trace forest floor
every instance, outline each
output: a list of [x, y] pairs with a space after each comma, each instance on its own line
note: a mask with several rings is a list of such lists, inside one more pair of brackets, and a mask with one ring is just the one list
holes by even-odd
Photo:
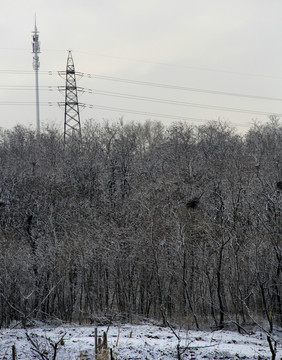
[[[265, 333], [257, 331], [249, 335], [226, 330], [216, 331], [197, 331], [174, 329], [173, 331], [169, 328], [148, 323], [143, 325], [119, 324], [98, 327], [98, 335], [102, 336], [103, 332], [107, 331], [108, 339], [108, 347], [112, 348], [113, 357], [117, 360], [144, 360], [148, 359], [167, 360], [177, 359], [177, 343], [179, 345], [181, 360], [190, 359], [200, 360], [205, 359], [233, 359], [260, 360], [271, 359], [271, 354]], [[52, 359], [53, 349], [51, 343], [58, 343], [56, 360], [61, 360], [94, 359], [95, 326], [61, 325], [57, 327], [40, 324], [26, 330], [18, 328], [0, 329], [0, 360], [12, 360], [12, 346], [16, 347], [16, 360], [22, 360], [43, 359], [32, 348], [31, 341], [27, 339], [27, 334], [41, 352], [46, 354], [46, 359]], [[277, 341], [277, 349], [276, 360], [282, 360], [282, 333], [278, 331], [274, 335]]]

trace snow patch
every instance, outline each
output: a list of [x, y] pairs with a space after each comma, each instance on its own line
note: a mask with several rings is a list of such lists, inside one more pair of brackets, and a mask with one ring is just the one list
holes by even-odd
[[[98, 326], [98, 333], [101, 337], [104, 331], [108, 333], [108, 346], [112, 348], [114, 359], [119, 360], [143, 360], [148, 359], [168, 360], [177, 359], [177, 344], [181, 353], [181, 359], [195, 359], [199, 360], [218, 359], [238, 359], [253, 360], [258, 359], [262, 360], [271, 358], [270, 352], [265, 334], [261, 332], [257, 332], [251, 335], [244, 335], [230, 331], [218, 331], [210, 332], [206, 331], [174, 330], [180, 339], [180, 343], [169, 328], [152, 325], [124, 325]], [[0, 359], [7, 360], [12, 358], [12, 346], [15, 345], [18, 360], [36, 359], [40, 358], [31, 349], [31, 345], [26, 336], [26, 330], [42, 347], [46, 347], [46, 352], [52, 352], [49, 339], [56, 343], [63, 337], [63, 341], [58, 345], [57, 360], [83, 359], [94, 360], [94, 353], [95, 343], [94, 338], [95, 330], [94, 326], [77, 326], [72, 325], [53, 327], [45, 326], [27, 329], [0, 329]], [[281, 338], [277, 332], [276, 336], [278, 344], [277, 360], [282, 359]]]

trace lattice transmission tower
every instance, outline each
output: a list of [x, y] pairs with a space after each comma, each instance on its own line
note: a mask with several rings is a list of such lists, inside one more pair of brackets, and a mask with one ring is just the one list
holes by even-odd
[[64, 142], [65, 146], [70, 140], [81, 140], [81, 130], [80, 115], [78, 98], [76, 80], [76, 75], [74, 63], [71, 51], [69, 51], [67, 61], [66, 72], [60, 72], [60, 76], [65, 75], [66, 83], [65, 87], [64, 118]]

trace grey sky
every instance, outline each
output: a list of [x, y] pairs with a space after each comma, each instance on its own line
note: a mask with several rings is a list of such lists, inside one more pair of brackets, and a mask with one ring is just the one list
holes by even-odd
[[[32, 70], [31, 35], [34, 25], [34, 14], [37, 13], [37, 24], [41, 40], [40, 71], [65, 70], [68, 49], [72, 49], [76, 70], [85, 73], [193, 88], [277, 98], [282, 98], [282, 0], [276, 0], [137, 0], [105, 0], [57, 1], [11, 0], [1, 5], [0, 26], [1, 35], [0, 56], [0, 70]], [[78, 86], [105, 91], [198, 104], [271, 113], [282, 113], [281, 102], [250, 98], [213, 95], [207, 93], [184, 91], [115, 82], [84, 77], [79, 81]], [[170, 115], [183, 117], [199, 119], [194, 124], [203, 124], [205, 120], [222, 119], [245, 131], [255, 119], [266, 122], [267, 116], [257, 114], [218, 110], [208, 108], [173, 105], [85, 93], [79, 100], [87, 104]], [[1, 72], [0, 102], [35, 101], [35, 92], [21, 87], [34, 85], [34, 74], [20, 75]], [[0, 105], [1, 113], [0, 126], [8, 128], [18, 123], [35, 126], [35, 106], [24, 106]], [[98, 120], [105, 119], [116, 120], [123, 115], [125, 119], [142, 121], [148, 118], [170, 121], [157, 116], [130, 114], [119, 111], [98, 110], [85, 108], [81, 114], [82, 121], [91, 118]], [[56, 123], [63, 126], [63, 111], [57, 107], [40, 106], [41, 123]], [[39, 79], [40, 86], [53, 86], [64, 85], [64, 81], [57, 76], [40, 74]], [[43, 102], [54, 102], [63, 101], [63, 96], [56, 91], [41, 91], [39, 99]], [[5, 85], [19, 86], [20, 90], [4, 90]]]

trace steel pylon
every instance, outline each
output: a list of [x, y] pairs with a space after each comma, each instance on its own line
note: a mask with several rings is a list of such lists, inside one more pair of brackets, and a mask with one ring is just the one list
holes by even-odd
[[75, 139], [81, 141], [81, 128], [79, 106], [78, 97], [77, 93], [76, 76], [74, 63], [71, 51], [69, 51], [67, 61], [66, 72], [65, 101], [64, 124], [64, 143], [65, 145], [71, 140]]

